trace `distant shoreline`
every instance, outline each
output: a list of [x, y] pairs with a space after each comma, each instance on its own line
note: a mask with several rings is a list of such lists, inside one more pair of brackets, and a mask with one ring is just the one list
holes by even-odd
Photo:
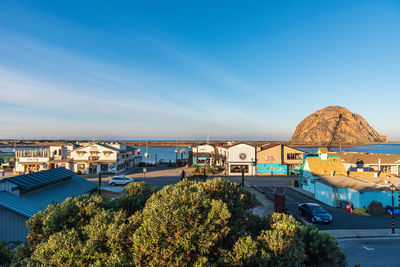
[[[58, 145], [63, 145], [68, 143], [85, 142], [89, 141], [75, 140], [0, 140], [0, 148], [11, 147], [36, 147]], [[147, 145], [153, 147], [192, 147], [197, 145], [206, 143], [206, 141], [193, 141], [189, 140], [187, 141], [165, 140], [156, 141], [147, 141]], [[292, 144], [287, 141], [235, 141], [235, 143], [239, 143], [244, 142], [256, 146], [260, 146], [266, 143], [282, 143], [290, 146], [297, 147], [307, 147], [311, 148], [315, 147], [328, 146], [325, 144]], [[142, 147], [146, 146], [146, 141], [142, 141], [108, 140], [96, 140], [96, 142], [117, 142], [136, 147]], [[385, 143], [380, 143], [358, 144], [342, 144], [342, 147], [367, 146], [374, 145], [381, 145], [400, 144], [400, 142], [389, 142]], [[228, 141], [209, 141], [208, 143], [212, 145], [220, 145]], [[333, 144], [332, 146], [338, 147], [341, 144]]]

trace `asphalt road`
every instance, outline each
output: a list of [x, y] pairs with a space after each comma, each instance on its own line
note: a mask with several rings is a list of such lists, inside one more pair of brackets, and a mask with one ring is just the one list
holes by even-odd
[[345, 239], [339, 240], [340, 247], [347, 257], [348, 266], [355, 266], [355, 264], [360, 264], [361, 267], [365, 267], [372, 266], [376, 267], [381, 266], [389, 267], [394, 266], [400, 266], [400, 261], [398, 253], [400, 249], [400, 238], [390, 237], [386, 238], [359, 238]]
[[[387, 215], [375, 215], [365, 216], [351, 215], [344, 210], [345, 209], [334, 208], [324, 204], [307, 195], [301, 193], [291, 188], [287, 188], [285, 192], [286, 197], [285, 202], [285, 206], [294, 214], [299, 215], [298, 210], [298, 204], [310, 202], [319, 204], [333, 216], [333, 224], [317, 224], [317, 227], [322, 230], [345, 229], [389, 229], [392, 227], [391, 220], [391, 216]], [[273, 194], [274, 186], [261, 186], [261, 188], [268, 194], [272, 196]], [[395, 223], [397, 230], [400, 226], [400, 216], [396, 214], [395, 219]]]

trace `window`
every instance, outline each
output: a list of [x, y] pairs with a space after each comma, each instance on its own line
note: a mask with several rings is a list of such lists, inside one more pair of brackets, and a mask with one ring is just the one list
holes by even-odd
[[244, 173], [248, 173], [249, 171], [248, 165], [231, 165], [230, 167], [231, 173], [241, 173], [243, 169], [244, 171]]
[[302, 160], [302, 154], [300, 153], [288, 153], [287, 156], [287, 160]]
[[386, 173], [391, 173], [391, 166], [387, 165], [381, 165], [381, 172]]

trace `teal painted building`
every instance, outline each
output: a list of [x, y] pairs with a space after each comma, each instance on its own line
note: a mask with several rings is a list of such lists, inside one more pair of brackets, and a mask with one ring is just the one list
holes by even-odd
[[288, 174], [288, 166], [283, 164], [277, 163], [258, 163], [257, 166], [257, 172], [260, 174], [280, 175], [284, 175]]
[[[372, 201], [380, 201], [384, 207], [392, 205], [392, 194], [388, 187], [388, 184], [379, 184], [361, 180], [346, 176], [341, 174], [337, 175], [323, 175], [313, 173], [313, 167], [314, 167], [315, 172], [334, 173], [331, 169], [322, 170], [320, 167], [325, 165], [320, 163], [314, 156], [311, 160], [307, 160], [310, 158], [306, 158], [304, 168], [301, 174], [301, 188], [314, 194], [315, 199], [333, 207], [343, 207], [348, 202], [352, 204], [354, 208], [367, 208]], [[399, 205], [399, 196], [398, 192], [394, 192], [394, 204], [397, 208]], [[316, 167], [320, 168], [318, 171]], [[317, 166], [311, 166], [315, 164]]]
[[193, 165], [198, 166], [208, 166], [210, 162], [210, 157], [202, 156], [196, 157], [198, 156], [193, 156]]

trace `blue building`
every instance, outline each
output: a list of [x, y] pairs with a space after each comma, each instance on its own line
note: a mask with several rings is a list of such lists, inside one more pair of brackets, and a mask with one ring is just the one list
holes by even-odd
[[76, 196], [96, 190], [97, 185], [78, 176], [75, 173], [64, 168], [57, 168], [49, 170], [23, 175], [2, 179], [0, 181], [0, 240], [5, 242], [26, 241], [26, 237], [29, 232], [26, 226], [26, 221], [39, 211], [44, 210], [51, 204], [63, 202], [66, 198]]
[[[319, 152], [318, 156], [310, 156], [306, 158], [301, 177], [301, 185], [303, 189], [314, 194], [314, 198], [332, 207], [339, 207], [348, 202], [352, 204], [354, 208], [367, 208], [372, 201], [377, 201], [381, 202], [383, 206], [392, 206], [392, 200], [391, 192], [389, 188], [391, 184], [399, 185], [400, 179], [396, 178], [390, 178], [387, 182], [379, 178], [357, 178], [348, 176], [344, 166], [340, 157], [327, 155], [327, 151], [324, 150]], [[394, 200], [395, 207], [399, 205], [398, 197], [398, 193], [395, 191]]]

